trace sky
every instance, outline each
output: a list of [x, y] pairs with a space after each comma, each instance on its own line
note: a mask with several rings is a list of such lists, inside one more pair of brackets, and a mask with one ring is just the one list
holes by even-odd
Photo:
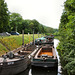
[[64, 6], [64, 2], [67, 0], [5, 0], [6, 4], [7, 2], [8, 9], [11, 13], [16, 12], [14, 13], [19, 13], [22, 17], [24, 19], [28, 19], [32, 20], [35, 19], [40, 23], [44, 25], [49, 27], [56, 28], [58, 29], [59, 27], [59, 25], [62, 13], [63, 13]]

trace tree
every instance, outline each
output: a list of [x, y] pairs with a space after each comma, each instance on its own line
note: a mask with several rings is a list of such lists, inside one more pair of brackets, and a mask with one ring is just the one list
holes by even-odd
[[60, 40], [59, 38], [60, 42], [58, 48], [60, 49], [59, 52], [59, 53], [61, 57], [61, 63], [63, 67], [64, 71], [68, 72], [67, 73], [67, 75], [75, 75], [75, 65], [74, 67], [75, 63], [75, 0], [66, 0], [66, 1], [64, 5], [64, 11], [61, 17], [61, 18], [60, 22], [61, 20], [59, 27], [59, 33], [61, 36]]
[[17, 13], [11, 13], [10, 18], [10, 23], [12, 32], [13, 31], [17, 31], [18, 27], [21, 25], [23, 20], [21, 15]]
[[28, 34], [26, 33], [32, 33], [31, 26], [30, 27], [31, 21], [32, 20], [23, 20], [22, 23], [21, 28], [18, 29], [21, 29], [20, 32], [23, 28], [24, 32], [24, 33]]
[[11, 28], [10, 26], [11, 31], [17, 31], [17, 29], [19, 33], [23, 33], [22, 32], [23, 29], [25, 34], [26, 32], [26, 34], [29, 33], [33, 33], [33, 29], [34, 29], [34, 33], [39, 33], [37, 32], [42, 33], [46, 33], [44, 32], [50, 33], [54, 33], [55, 31], [55, 29], [48, 27], [45, 26], [41, 24], [36, 20], [35, 19], [31, 20], [27, 19], [27, 20], [22, 19], [22, 16], [20, 14], [16, 13], [11, 13], [10, 18], [10, 24]]
[[4, 0], [0, 0], [0, 32], [8, 31], [9, 23], [9, 11], [8, 10], [7, 5]]

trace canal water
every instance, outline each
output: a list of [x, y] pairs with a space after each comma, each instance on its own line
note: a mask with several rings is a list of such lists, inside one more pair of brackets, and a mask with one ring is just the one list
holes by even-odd
[[54, 40], [54, 45], [56, 52], [58, 60], [58, 70], [51, 68], [39, 68], [35, 67], [37, 68], [32, 68], [30, 67], [23, 72], [16, 75], [64, 75], [62, 73], [60, 61], [58, 53], [56, 49], [57, 46], [59, 42], [59, 40], [55, 39]]

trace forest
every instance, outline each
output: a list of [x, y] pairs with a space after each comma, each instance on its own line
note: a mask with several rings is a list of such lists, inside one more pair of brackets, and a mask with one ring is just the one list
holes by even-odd
[[58, 30], [59, 29], [54, 29], [50, 27], [48, 27], [40, 23], [35, 19], [32, 20], [28, 19], [23, 19], [21, 15], [18, 13], [13, 12], [15, 13], [11, 13], [7, 7], [7, 3], [6, 5], [5, 0], [0, 0], [0, 33], [3, 32], [7, 32], [16, 31], [20, 33], [21, 35], [23, 29], [25, 34], [30, 33], [30, 34], [33, 33], [33, 29], [36, 35], [39, 31], [40, 35], [42, 33], [47, 33], [45, 34], [49, 33], [49, 35], [54, 33], [54, 32]]
[[64, 10], [61, 17], [59, 28], [59, 33], [60, 37], [59, 40], [60, 42], [58, 47], [57, 47], [59, 54], [61, 58], [61, 62], [63, 69], [65, 72], [66, 73], [68, 73], [64, 75], [75, 75], [75, 0], [66, 0], [66, 2], [64, 4]]

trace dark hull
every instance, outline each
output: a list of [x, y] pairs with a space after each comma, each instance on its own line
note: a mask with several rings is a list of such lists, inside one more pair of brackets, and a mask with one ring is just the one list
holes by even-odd
[[12, 61], [15, 63], [8, 65], [8, 63], [6, 63], [2, 65], [0, 65], [0, 75], [14, 75], [19, 73], [25, 70], [28, 66], [30, 62], [30, 59], [26, 58], [28, 59], [23, 59], [16, 61]]
[[57, 59], [54, 61], [34, 61], [30, 64], [33, 66], [44, 67], [56, 67], [57, 69], [58, 65], [58, 60]]

